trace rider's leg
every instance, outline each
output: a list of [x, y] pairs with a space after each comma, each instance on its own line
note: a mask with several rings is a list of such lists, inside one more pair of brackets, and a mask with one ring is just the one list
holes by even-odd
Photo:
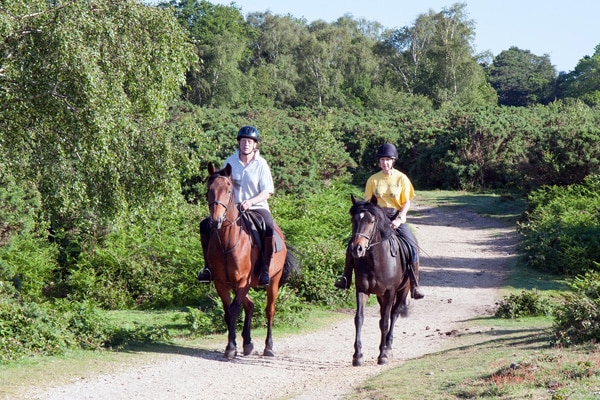
[[422, 289], [419, 285], [419, 259], [418, 246], [415, 237], [406, 224], [401, 224], [397, 229], [397, 231], [402, 237], [406, 239], [409, 245], [411, 253], [411, 259], [408, 266], [409, 272], [409, 277], [411, 281], [411, 291], [413, 299], [421, 299], [425, 297], [425, 295]]
[[262, 216], [265, 223], [265, 227], [263, 239], [262, 257], [263, 265], [258, 280], [258, 286], [268, 286], [270, 283], [270, 266], [273, 256], [275, 247], [274, 228], [275, 223], [274, 222], [271, 214], [268, 210], [262, 209], [257, 209], [256, 211]]
[[353, 260], [352, 256], [350, 252], [350, 248], [348, 245], [346, 253], [345, 266], [344, 271], [342, 276], [338, 277], [334, 284], [337, 288], [345, 290], [345, 289], [349, 289], [352, 282], [353, 264]]
[[269, 270], [273, 255], [274, 249], [274, 236], [265, 237], [263, 241], [263, 265], [258, 281], [258, 286], [268, 286], [270, 283], [270, 275]]
[[209, 265], [207, 259], [207, 255], [208, 245], [210, 234], [210, 222], [209, 218], [205, 218], [200, 224], [200, 236], [203, 253], [204, 261], [204, 269], [198, 272], [197, 276], [197, 280], [202, 283], [208, 283], [212, 281], [212, 276]]
[[419, 261], [417, 261], [412, 263], [409, 267], [411, 272], [410, 271], [411, 281], [411, 291], [413, 299], [421, 299], [425, 297], [425, 295], [418, 283], [419, 281]]

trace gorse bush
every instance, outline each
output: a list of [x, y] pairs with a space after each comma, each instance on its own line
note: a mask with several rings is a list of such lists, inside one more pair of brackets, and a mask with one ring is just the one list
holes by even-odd
[[514, 319], [514, 318], [538, 316], [547, 316], [552, 315], [554, 307], [552, 302], [540, 292], [536, 290], [527, 290], [518, 295], [510, 295], [497, 303], [498, 307], [495, 313], [495, 317], [508, 318]]
[[37, 303], [20, 301], [15, 294], [11, 295], [4, 286], [0, 292], [0, 363], [6, 363], [23, 357], [45, 355], [57, 355], [71, 349], [82, 349], [97, 350], [109, 348], [120, 348], [126, 345], [162, 341], [170, 339], [164, 328], [150, 328], [139, 326], [129, 329], [123, 329], [107, 321], [104, 312], [91, 301], [73, 301], [66, 299], [57, 300], [53, 303]]
[[596, 261], [600, 260], [600, 176], [590, 176], [582, 184], [563, 187], [554, 186], [542, 188], [533, 192], [529, 196], [529, 209], [526, 213], [526, 220], [520, 224], [519, 230], [523, 237], [521, 247], [529, 265], [544, 271], [569, 275], [583, 274], [587, 271], [597, 269]]
[[[590, 341], [595, 342], [600, 341], [600, 273], [593, 271], [577, 277], [570, 283], [571, 293], [565, 296], [564, 303], [556, 309], [553, 331], [553, 341], [558, 344], [566, 346]], [[599, 268], [600, 264], [596, 263]]]
[[297, 257], [301, 266], [301, 278], [293, 283], [299, 297], [310, 303], [330, 306], [339, 305], [342, 300], [340, 292], [333, 286], [334, 278], [342, 273], [344, 266], [345, 250], [351, 231], [349, 211], [351, 205], [350, 194], [362, 193], [357, 187], [336, 181], [326, 188], [322, 188], [319, 192], [305, 197], [285, 196], [275, 202], [273, 207], [279, 223], [293, 245], [297, 250]]
[[115, 226], [113, 230], [101, 243], [97, 243], [92, 250], [82, 253], [75, 264], [71, 268], [67, 279], [69, 296], [76, 299], [93, 299], [103, 307], [109, 309], [132, 308], [151, 308], [192, 304], [204, 294], [204, 288], [195, 283], [195, 274], [203, 264], [198, 229], [200, 211], [198, 207], [190, 205], [172, 209], [168, 204], [149, 204], [147, 211], [138, 213], [132, 223], [123, 222]]

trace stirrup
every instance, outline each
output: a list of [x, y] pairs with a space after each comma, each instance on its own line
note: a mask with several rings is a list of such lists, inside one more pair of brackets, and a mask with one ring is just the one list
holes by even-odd
[[210, 270], [211, 269], [205, 268], [204, 269], [198, 272], [197, 274], [197, 278], [198, 282], [203, 283], [210, 283], [212, 280], [212, 274]]
[[349, 289], [349, 286], [347, 278], [344, 276], [339, 276], [337, 280], [335, 281], [334, 286], [339, 289], [345, 290]]

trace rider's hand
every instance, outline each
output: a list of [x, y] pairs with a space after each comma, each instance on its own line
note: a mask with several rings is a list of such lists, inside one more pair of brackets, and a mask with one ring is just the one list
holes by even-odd
[[246, 211], [247, 210], [253, 206], [253, 202], [250, 200], [245, 200], [241, 203], [241, 207], [242, 211]]

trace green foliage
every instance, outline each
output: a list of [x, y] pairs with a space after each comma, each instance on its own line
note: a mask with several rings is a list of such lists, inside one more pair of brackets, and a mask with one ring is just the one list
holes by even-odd
[[39, 228], [36, 224], [37, 216], [41, 208], [40, 198], [35, 190], [28, 185], [18, 185], [10, 174], [2, 174], [2, 164], [0, 164], [0, 281], [4, 285], [11, 285], [19, 291], [20, 295], [28, 299], [39, 300], [44, 297], [43, 292], [51, 284], [53, 271], [56, 266], [56, 260], [58, 255], [56, 246], [50, 243], [37, 232]]
[[494, 59], [488, 70], [490, 84], [498, 94], [498, 104], [509, 106], [527, 106], [537, 104], [546, 104], [553, 99], [556, 72], [550, 61], [549, 56], [536, 56], [528, 50], [522, 50], [516, 47], [500, 52]]
[[536, 119], [540, 120], [532, 128], [536, 127], [529, 136], [533, 144], [527, 148], [527, 163], [523, 165], [525, 174], [532, 183], [531, 187], [554, 184], [563, 186], [581, 182], [587, 175], [599, 174], [600, 158], [600, 113], [595, 109], [589, 107], [580, 101], [570, 101], [566, 102], [556, 102], [547, 107], [536, 107], [530, 120]]
[[569, 275], [581, 274], [598, 268], [594, 261], [600, 260], [600, 179], [591, 176], [582, 184], [563, 187], [554, 186], [542, 188], [531, 193], [528, 199], [530, 207], [526, 214], [527, 219], [520, 226], [520, 231], [523, 236], [522, 249], [530, 265], [541, 270]]
[[[556, 310], [553, 331], [553, 341], [558, 344], [568, 346], [588, 342], [598, 342], [600, 338], [600, 273], [594, 271], [575, 277], [570, 285], [572, 293], [566, 295], [564, 303]], [[599, 268], [600, 264], [596, 263]]]
[[302, 280], [295, 285], [299, 296], [310, 303], [332, 305], [340, 303], [340, 291], [333, 286], [334, 279], [343, 271], [345, 251], [351, 229], [348, 211], [351, 205], [350, 194], [362, 193], [362, 190], [336, 181], [333, 185], [317, 193], [301, 198], [294, 196], [286, 196], [276, 201], [273, 206], [274, 215], [291, 243], [297, 249], [302, 271]]
[[495, 316], [501, 318], [515, 318], [541, 316], [548, 316], [552, 315], [554, 306], [550, 300], [537, 290], [525, 290], [518, 295], [512, 294], [497, 303], [498, 307], [495, 313]]
[[36, 219], [36, 215], [40, 210], [41, 205], [39, 196], [33, 187], [26, 185], [19, 185], [15, 180], [14, 176], [8, 172], [4, 172], [5, 168], [0, 161], [0, 246], [6, 245], [14, 235], [28, 235], [34, 232]]
[[169, 202], [148, 203], [148, 209], [114, 226], [113, 231], [101, 242], [88, 251], [81, 253], [76, 264], [69, 271], [69, 275], [66, 280], [69, 294], [75, 298], [92, 299], [106, 308], [112, 309], [138, 307], [145, 308], [151, 307], [180, 306], [196, 302], [202, 291], [195, 281], [195, 275], [198, 269], [202, 267], [198, 228], [200, 219], [198, 207], [188, 205], [175, 208]]
[[91, 301], [73, 301], [69, 299], [57, 300], [54, 304], [42, 303], [22, 302], [12, 296], [8, 296], [4, 288], [0, 286], [0, 364], [21, 358], [31, 356], [63, 354], [66, 350], [75, 349], [100, 350], [107, 348], [121, 348], [128, 345], [164, 341], [170, 337], [164, 328], [136, 326], [126, 330], [109, 322], [102, 311]]
[[160, 7], [165, 7], [172, 11], [180, 24], [187, 31], [197, 47], [198, 63], [195, 67], [190, 69], [187, 75], [187, 84], [184, 88], [184, 98], [193, 104], [209, 106], [217, 106], [225, 104], [241, 104], [244, 98], [240, 90], [244, 85], [244, 77], [242, 72], [238, 67], [247, 52], [250, 33], [239, 9], [232, 4], [228, 6], [213, 4], [207, 1], [186, 0], [180, 1], [173, 0], [168, 3], [161, 3]]
[[421, 14], [417, 17], [413, 26], [408, 26], [385, 32], [382, 39], [377, 45], [377, 53], [382, 59], [385, 83], [406, 93], [426, 96], [438, 107], [447, 103], [464, 104], [488, 104], [495, 99], [495, 95], [486, 84], [482, 68], [476, 60], [472, 43], [474, 36], [474, 21], [467, 19], [466, 4], [456, 3], [436, 13], [431, 10], [426, 14]]
[[598, 106], [600, 102], [600, 45], [597, 45], [594, 53], [591, 57], [587, 56], [580, 60], [573, 71], [559, 75], [557, 84], [559, 94], [561, 98], [575, 98], [583, 100], [587, 104], [591, 106]]
[[29, 300], [40, 301], [51, 291], [56, 284], [54, 273], [57, 267], [58, 248], [46, 240], [26, 235], [17, 235], [7, 244], [0, 247], [0, 281], [4, 286], [10, 283], [19, 291], [20, 295]]
[[3, 3], [1, 14], [11, 23], [3, 26], [5, 40], [0, 45], [3, 72], [0, 81], [0, 143], [2, 158], [0, 164], [5, 165], [19, 181], [36, 188], [43, 203], [43, 213], [56, 231], [80, 229], [83, 221], [93, 227], [102, 226], [119, 212], [124, 204], [141, 205], [151, 193], [171, 191], [170, 138], [163, 136], [159, 124], [166, 118], [168, 105], [179, 92], [186, 70], [195, 57], [184, 32], [169, 13], [133, 0], [110, 1], [25, 2], [10, 0]]

